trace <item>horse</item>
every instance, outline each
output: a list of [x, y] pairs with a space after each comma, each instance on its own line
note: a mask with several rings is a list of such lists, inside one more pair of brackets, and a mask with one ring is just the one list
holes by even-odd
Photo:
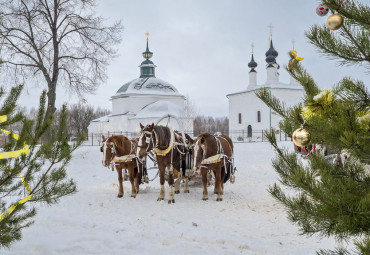
[[141, 183], [142, 174], [147, 172], [145, 168], [141, 161], [136, 158], [135, 153], [137, 146], [137, 140], [131, 140], [123, 135], [113, 135], [107, 138], [105, 138], [103, 134], [102, 141], [101, 152], [103, 152], [103, 158], [102, 163], [104, 167], [108, 167], [112, 164], [112, 172], [114, 165], [118, 174], [119, 189], [117, 197], [121, 198], [124, 194], [123, 183], [123, 178], [122, 173], [123, 169], [127, 169], [129, 174], [128, 178], [130, 181], [132, 190], [131, 191], [131, 197], [135, 198], [139, 190], [139, 186]]
[[[194, 139], [188, 138], [193, 146], [193, 172], [201, 172], [203, 187], [203, 200], [208, 200], [207, 177], [209, 170], [213, 170], [215, 177], [215, 186], [214, 193], [218, 195], [216, 201], [223, 201], [223, 183], [227, 181], [230, 177], [230, 173], [232, 174], [231, 178], [234, 178], [233, 157], [234, 150], [232, 141], [227, 135], [213, 135], [209, 133], [203, 133]], [[231, 179], [232, 183], [233, 179]]]
[[[185, 178], [185, 157], [187, 152], [187, 149], [184, 143], [184, 140], [181, 135], [175, 132], [168, 127], [151, 124], [145, 127], [140, 123], [141, 130], [136, 155], [140, 160], [144, 157], [153, 149], [158, 166], [160, 181], [160, 193], [157, 202], [165, 199], [165, 190], [164, 185], [166, 175], [169, 186], [169, 197], [168, 204], [175, 203], [173, 187], [174, 182], [174, 178], [177, 178], [175, 185], [175, 193], [180, 193], [180, 180], [185, 179], [185, 189], [184, 193], [189, 193], [188, 178]], [[167, 175], [166, 174], [166, 168], [167, 170]]]

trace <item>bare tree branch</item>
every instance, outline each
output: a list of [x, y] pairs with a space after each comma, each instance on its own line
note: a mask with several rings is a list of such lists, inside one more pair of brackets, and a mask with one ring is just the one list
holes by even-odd
[[48, 106], [47, 115], [55, 112], [56, 90], [57, 86], [62, 86], [82, 97], [84, 93], [93, 93], [99, 85], [106, 80], [106, 69], [108, 64], [116, 55], [117, 51], [116, 46], [121, 40], [122, 25], [120, 21], [110, 26], [106, 26], [103, 18], [94, 14], [95, 0], [27, 0], [11, 1], [0, 1], [0, 48], [5, 67], [9, 72], [5, 74], [16, 80], [20, 80], [17, 76], [22, 75], [21, 79], [34, 78], [44, 81], [47, 88]]

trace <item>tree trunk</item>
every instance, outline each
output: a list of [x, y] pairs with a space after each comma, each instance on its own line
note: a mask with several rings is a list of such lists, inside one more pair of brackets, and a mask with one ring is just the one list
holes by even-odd
[[47, 95], [48, 101], [47, 108], [45, 116], [45, 120], [52, 114], [54, 114], [56, 110], [55, 104], [56, 100], [56, 86], [57, 85], [53, 84], [49, 86], [49, 92], [48, 90]]

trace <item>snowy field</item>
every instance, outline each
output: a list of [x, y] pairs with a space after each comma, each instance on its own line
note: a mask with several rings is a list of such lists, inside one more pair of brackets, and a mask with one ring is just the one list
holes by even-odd
[[[156, 202], [159, 191], [159, 179], [140, 186], [140, 192], [135, 199], [130, 197], [130, 182], [124, 182], [125, 194], [123, 198], [116, 198], [118, 190], [117, 174], [101, 166], [102, 155], [98, 147], [83, 146], [76, 151], [68, 169], [69, 176], [74, 178], [78, 184], [78, 194], [62, 199], [60, 203], [51, 207], [41, 206], [35, 219], [35, 224], [23, 231], [23, 240], [14, 244], [9, 250], [0, 250], [1, 254], [127, 254], [253, 254], [313, 254], [320, 248], [335, 248], [335, 243], [333, 239], [322, 240], [315, 236], [310, 238], [299, 235], [297, 227], [288, 222], [283, 208], [267, 192], [266, 188], [277, 180], [277, 176], [271, 165], [271, 158], [275, 155], [269, 143], [235, 144], [235, 162], [238, 169], [235, 184], [226, 183], [223, 202], [216, 202], [216, 197], [213, 193], [213, 187], [209, 187], [209, 201], [202, 201], [202, 188], [200, 183], [190, 183], [190, 194], [181, 193], [174, 196], [177, 203], [168, 205], [166, 201]], [[280, 145], [292, 147], [290, 142], [281, 142]], [[151, 169], [150, 177], [154, 177], [156, 171]], [[169, 189], [166, 185], [166, 197]]]

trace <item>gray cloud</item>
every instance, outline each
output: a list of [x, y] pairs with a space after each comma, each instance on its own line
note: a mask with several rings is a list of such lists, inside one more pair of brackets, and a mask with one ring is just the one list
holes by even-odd
[[[183, 94], [189, 96], [198, 108], [201, 114], [225, 117], [228, 113], [228, 103], [226, 94], [243, 90], [248, 84], [248, 64], [251, 54], [251, 43], [255, 44], [255, 59], [258, 64], [258, 85], [266, 81], [265, 63], [265, 53], [268, 49], [269, 23], [274, 24], [273, 39], [275, 49], [279, 51], [278, 63], [283, 67], [289, 61], [288, 52], [292, 47], [292, 38], [296, 41], [295, 47], [299, 55], [305, 58], [303, 63], [321, 87], [326, 88], [331, 87], [344, 76], [352, 76], [369, 83], [368, 75], [364, 67], [339, 67], [336, 62], [319, 55], [304, 36], [304, 31], [314, 24], [324, 24], [327, 18], [317, 16], [315, 12], [317, 1], [297, 0], [282, 0], [278, 1], [266, 0], [253, 1], [239, 0], [203, 0], [199, 1], [161, 0], [140, 0], [130, 1], [107, 0], [99, 2], [98, 11], [111, 22], [122, 18], [124, 26], [123, 41], [119, 47], [120, 56], [108, 67], [108, 81], [100, 86], [95, 95], [86, 95], [88, 103], [111, 109], [110, 97], [126, 82], [139, 76], [139, 65], [143, 59], [141, 54], [145, 49], [145, 33], [150, 32], [150, 49], [154, 54], [152, 60], [157, 65], [156, 76], [172, 84]], [[27, 84], [29, 93], [24, 93], [22, 100], [23, 104], [38, 105], [37, 95], [41, 92], [42, 85], [35, 88], [33, 84]], [[65, 102], [77, 102], [77, 98], [64, 92], [63, 88], [58, 88], [58, 106]], [[280, 81], [288, 83], [290, 78], [284, 69], [280, 68]]]

